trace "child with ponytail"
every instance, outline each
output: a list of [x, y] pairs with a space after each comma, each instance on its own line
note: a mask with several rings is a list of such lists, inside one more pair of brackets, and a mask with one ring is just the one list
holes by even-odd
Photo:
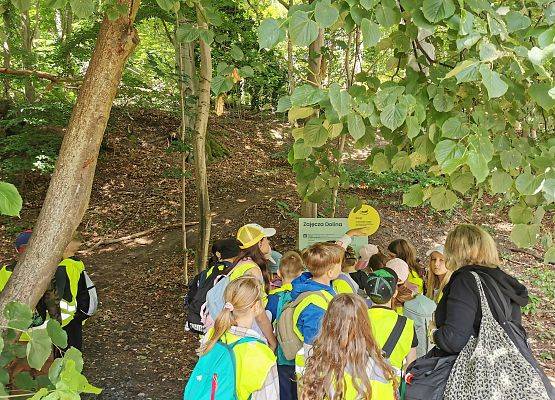
[[208, 398], [213, 394], [216, 398], [225, 393], [218, 391], [211, 385], [213, 393], [204, 391], [199, 393], [200, 382], [207, 376], [216, 376], [216, 388], [220, 387], [222, 391], [227, 390], [226, 382], [218, 381], [217, 377], [226, 375], [221, 371], [215, 371], [221, 363], [204, 361], [203, 368], [198, 368], [203, 362], [203, 358], [209, 358], [217, 343], [222, 343], [232, 350], [234, 360], [232, 364], [235, 368], [235, 382], [236, 399], [241, 400], [273, 400], [279, 398], [279, 386], [276, 357], [268, 346], [265, 338], [252, 329], [256, 317], [265, 311], [261, 296], [262, 290], [260, 281], [256, 277], [244, 276], [236, 279], [229, 283], [224, 292], [225, 305], [223, 311], [217, 317], [213, 328], [208, 331], [198, 351], [200, 359], [189, 380], [185, 390], [184, 399], [189, 400]]
[[300, 382], [301, 400], [325, 399], [325, 400], [389, 400], [397, 399], [397, 382], [395, 370], [384, 359], [378, 346], [373, 336], [366, 304], [360, 296], [353, 294], [342, 294], [335, 297], [330, 303], [322, 323], [321, 330], [309, 352], [304, 373]]

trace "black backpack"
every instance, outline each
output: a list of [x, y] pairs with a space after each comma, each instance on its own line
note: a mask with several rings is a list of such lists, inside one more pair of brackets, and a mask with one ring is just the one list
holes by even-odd
[[197, 275], [189, 285], [187, 294], [185, 297], [185, 306], [187, 313], [185, 325], [185, 330], [200, 334], [205, 334], [204, 327], [201, 316], [201, 309], [206, 300], [207, 293], [214, 285], [218, 277], [226, 273], [233, 264], [223, 261], [219, 261]]

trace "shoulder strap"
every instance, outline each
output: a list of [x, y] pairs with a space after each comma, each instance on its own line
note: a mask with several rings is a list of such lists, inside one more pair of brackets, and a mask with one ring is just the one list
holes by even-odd
[[293, 301], [290, 304], [291, 307], [295, 307], [303, 300], [308, 297], [312, 295], [316, 295], [322, 298], [328, 303], [329, 301], [327, 297], [319, 290], [315, 290], [317, 291], [309, 291], [302, 293]]
[[387, 340], [382, 348], [383, 353], [385, 358], [389, 358], [398, 342], [403, 332], [407, 322], [407, 318], [399, 315], [394, 326], [392, 331]]
[[490, 290], [494, 290], [497, 295], [497, 299], [493, 293], [490, 293], [490, 298], [493, 306], [500, 319], [503, 318], [508, 321], [512, 320], [511, 319], [511, 307], [509, 302], [507, 301], [498, 284], [491, 276], [487, 274], [482, 272], [478, 272], [478, 274], [483, 283], [488, 282], [484, 286]]
[[231, 349], [240, 344], [242, 344], [252, 342], [258, 342], [264, 344], [264, 342], [254, 337], [253, 337], [246, 336], [241, 338], [235, 342], [227, 345]]

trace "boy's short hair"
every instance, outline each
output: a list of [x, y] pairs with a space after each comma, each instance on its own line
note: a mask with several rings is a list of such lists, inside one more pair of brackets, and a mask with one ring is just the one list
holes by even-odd
[[302, 252], [302, 259], [308, 271], [312, 273], [312, 275], [318, 277], [323, 275], [334, 266], [338, 264], [342, 265], [345, 251], [340, 245], [333, 243], [315, 243]]
[[282, 277], [288, 279], [293, 279], [299, 276], [304, 270], [304, 264], [302, 259], [299, 253], [295, 251], [288, 251], [284, 253], [281, 259], [279, 267], [279, 271]]

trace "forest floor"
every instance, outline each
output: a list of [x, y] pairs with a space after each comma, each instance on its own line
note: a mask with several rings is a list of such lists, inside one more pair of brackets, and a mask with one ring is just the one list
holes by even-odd
[[[181, 250], [180, 207], [181, 185], [175, 174], [180, 165], [178, 153], [168, 153], [168, 137], [178, 129], [178, 119], [156, 110], [125, 111], [116, 108], [113, 113], [99, 160], [89, 208], [79, 229], [87, 242], [88, 249], [79, 253], [99, 291], [100, 308], [84, 327], [84, 353], [87, 376], [92, 383], [104, 389], [98, 400], [133, 399], [174, 400], [180, 398], [186, 379], [196, 360], [197, 338], [183, 330], [185, 312], [183, 302], [186, 291]], [[300, 205], [295, 189], [295, 179], [286, 160], [288, 144], [287, 125], [269, 116], [227, 115], [210, 120], [210, 135], [229, 149], [230, 155], [213, 162], [209, 167], [209, 183], [213, 216], [212, 237], [219, 238], [231, 235], [244, 223], [254, 222], [276, 228], [278, 232], [271, 242], [281, 252], [294, 248], [298, 229], [294, 219]], [[505, 262], [504, 268], [524, 282], [533, 294], [533, 302], [525, 321], [535, 353], [550, 375], [555, 377], [555, 272], [552, 266], [541, 265], [532, 255], [513, 251], [509, 240], [510, 226], [503, 213], [493, 207], [496, 199], [489, 199], [482, 204], [483, 213], [469, 213], [460, 209], [448, 214], [435, 213], [427, 207], [407, 208], [401, 205], [403, 182], [390, 182], [380, 187], [359, 185], [349, 191], [373, 203], [382, 216], [382, 226], [370, 240], [382, 247], [396, 237], [409, 238], [417, 247], [420, 258], [425, 259], [425, 251], [435, 243], [443, 241], [448, 230], [460, 222], [482, 223], [494, 234]], [[21, 220], [0, 219], [0, 260], [13, 259], [12, 240], [20, 230], [32, 227], [38, 215], [48, 183], [46, 178], [29, 173], [18, 185], [25, 201]], [[92, 248], [97, 241], [123, 237], [151, 228], [158, 228], [147, 235], [110, 245]], [[195, 188], [191, 178], [187, 190], [189, 221], [196, 221]], [[189, 243], [193, 243], [196, 236], [195, 226], [190, 226], [188, 236]], [[338, 215], [345, 215], [346, 211], [342, 203]]]

